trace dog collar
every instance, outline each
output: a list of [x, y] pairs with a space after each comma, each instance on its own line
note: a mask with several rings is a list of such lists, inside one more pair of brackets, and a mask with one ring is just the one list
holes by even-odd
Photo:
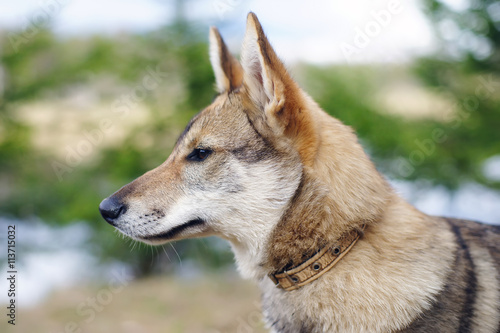
[[288, 291], [297, 289], [317, 279], [327, 272], [345, 256], [352, 248], [362, 235], [366, 225], [362, 225], [361, 229], [355, 229], [339, 238], [332, 246], [326, 246], [309, 259], [298, 266], [290, 270], [286, 270], [273, 274], [272, 272], [268, 275], [277, 287]]

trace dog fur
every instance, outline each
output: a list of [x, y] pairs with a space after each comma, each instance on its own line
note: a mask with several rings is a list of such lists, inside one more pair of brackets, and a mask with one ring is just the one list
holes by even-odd
[[[269, 43], [255, 14], [249, 13], [240, 63], [230, 54], [216, 28], [210, 29], [210, 57], [219, 94], [213, 103], [193, 118], [179, 138], [171, 155], [163, 164], [125, 186], [101, 203], [102, 215], [118, 229], [133, 238], [153, 245], [179, 239], [216, 235], [230, 241], [241, 276], [257, 281], [262, 291], [262, 306], [268, 327], [274, 332], [500, 332], [500, 310], [500, 228], [466, 221], [429, 216], [417, 210], [398, 196], [366, 155], [352, 129], [324, 112], [293, 80]], [[332, 269], [318, 279], [296, 290], [286, 291], [275, 286], [267, 275], [298, 266], [322, 248], [366, 224], [364, 235], [346, 256]], [[115, 214], [105, 216], [105, 211], [114, 210]]]

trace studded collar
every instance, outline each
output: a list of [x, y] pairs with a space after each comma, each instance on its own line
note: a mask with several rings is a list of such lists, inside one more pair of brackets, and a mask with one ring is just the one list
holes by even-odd
[[365, 224], [359, 229], [355, 229], [350, 232], [343, 235], [331, 246], [326, 246], [320, 250], [313, 256], [301, 264], [289, 270], [285, 270], [277, 273], [272, 273], [267, 276], [274, 282], [277, 287], [288, 291], [297, 289], [317, 279], [328, 271], [349, 252], [362, 235], [366, 226]]

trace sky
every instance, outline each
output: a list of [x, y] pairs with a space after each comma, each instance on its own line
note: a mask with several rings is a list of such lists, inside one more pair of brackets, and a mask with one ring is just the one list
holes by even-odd
[[[354, 1], [328, 0], [314, 0], [306, 2], [302, 0], [276, 1], [261, 0], [191, 0], [186, 2], [184, 13], [190, 19], [208, 25], [217, 25], [232, 51], [238, 52], [244, 33], [246, 16], [249, 11], [254, 11], [260, 19], [266, 33], [280, 56], [287, 62], [302, 61], [316, 63], [405, 62], [416, 56], [431, 52], [436, 45], [430, 24], [420, 9], [418, 0], [358, 0]], [[175, 15], [174, 0], [0, 0], [0, 29], [20, 29], [24, 31], [34, 26], [50, 23], [57, 33], [63, 35], [96, 34], [112, 34], [125, 31], [138, 32], [151, 30], [171, 21]]]

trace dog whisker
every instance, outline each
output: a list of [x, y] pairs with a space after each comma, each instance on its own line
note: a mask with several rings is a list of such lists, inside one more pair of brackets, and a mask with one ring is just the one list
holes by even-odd
[[172, 248], [176, 255], [179, 261], [180, 266], [182, 266], [182, 260], [179, 254], [172, 243], [169, 243], [170, 247]]

